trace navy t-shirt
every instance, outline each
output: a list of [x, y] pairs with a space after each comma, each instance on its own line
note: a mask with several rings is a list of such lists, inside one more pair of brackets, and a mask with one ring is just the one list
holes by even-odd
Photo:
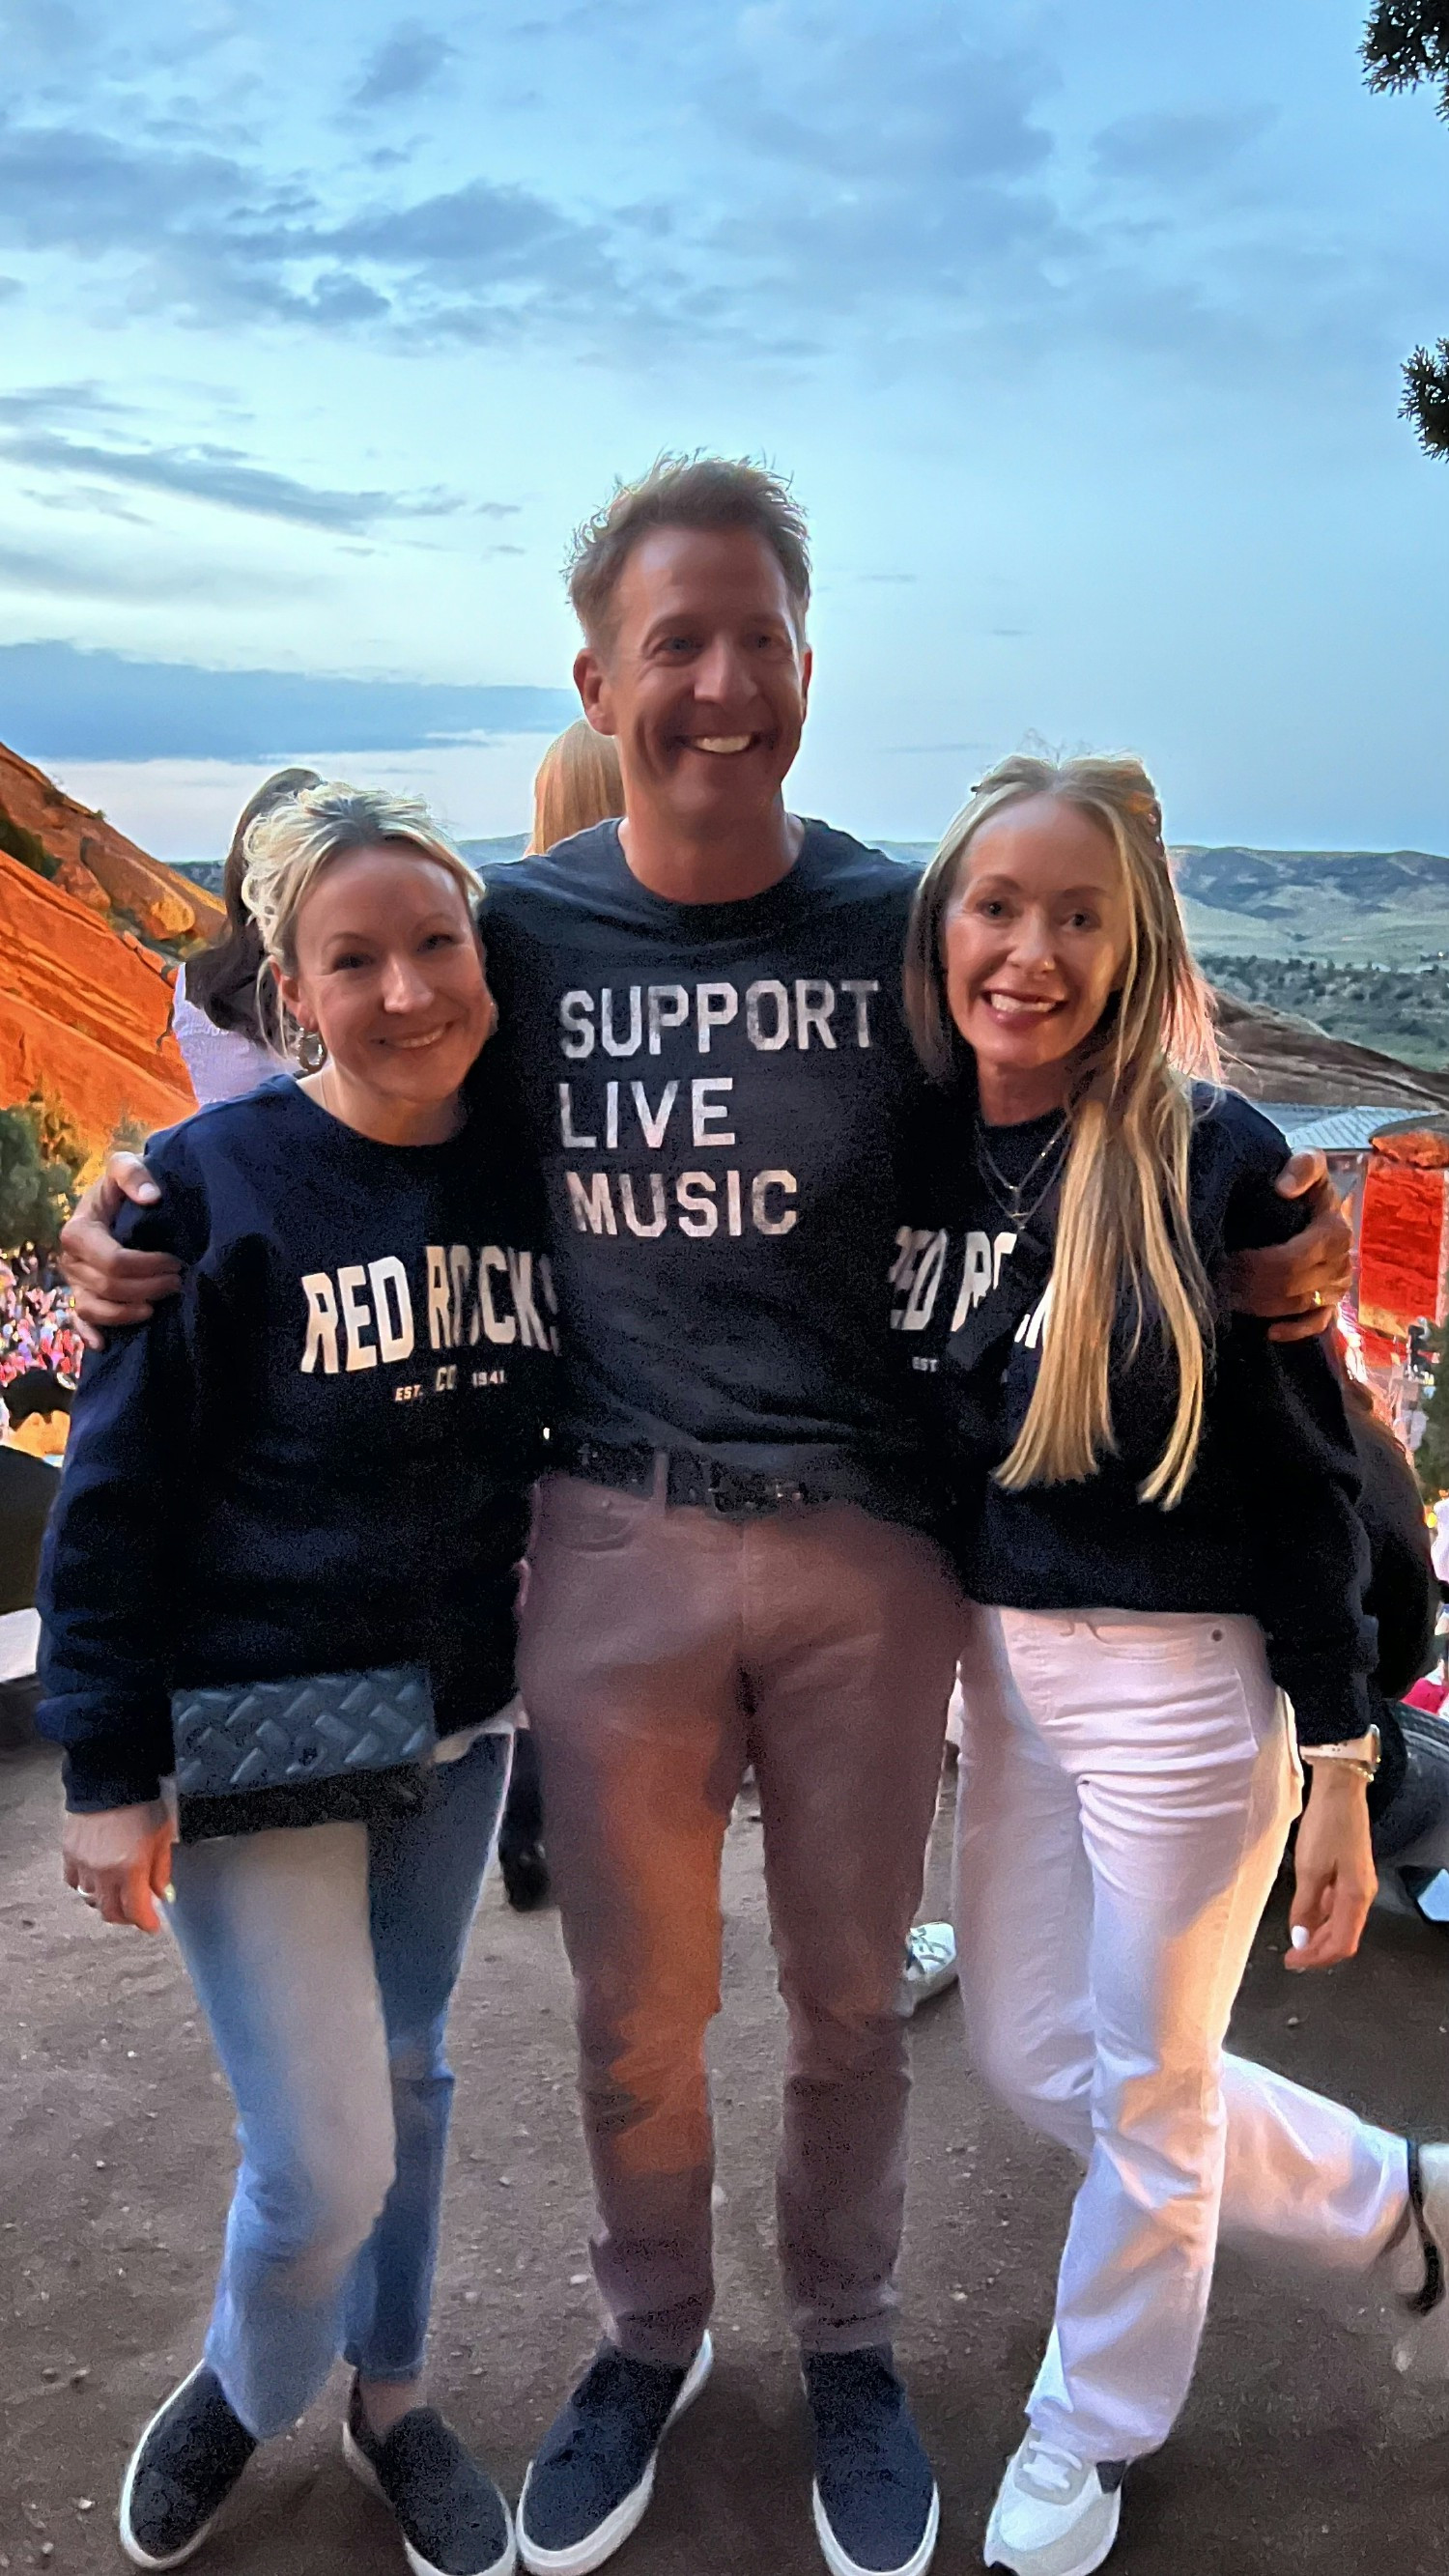
[[914, 877], [907, 868], [813, 821], [792, 870], [763, 894], [726, 904], [683, 905], [652, 894], [631, 875], [612, 822], [498, 873], [490, 884], [483, 925], [502, 1022], [488, 1071], [512, 1077], [522, 1126], [545, 1171], [564, 1333], [569, 1427], [602, 1442], [695, 1450], [733, 1467], [801, 1479], [888, 1511], [914, 1508], [908, 1420], [885, 1347], [882, 1283], [896, 1219], [899, 1159], [925, 1088], [903, 1018], [900, 972]]
[[150, 1142], [147, 1163], [163, 1190], [159, 1207], [127, 1210], [125, 1240], [176, 1252], [186, 1265], [181, 1293], [86, 1357], [42, 1574], [44, 1731], [66, 1744], [71, 1804], [99, 1809], [151, 1797], [170, 1762], [169, 1690], [422, 1661], [430, 1668], [440, 1734], [490, 1716], [513, 1695], [515, 1577], [553, 1384], [558, 1336], [536, 1179], [509, 1143], [476, 1117], [451, 1143], [392, 1148], [356, 1134], [282, 1076], [239, 1100], [215, 1104]]
[[1216, 1297], [1201, 1445], [1183, 1498], [1170, 1510], [1139, 1498], [1173, 1427], [1178, 1373], [1156, 1315], [1123, 1302], [1108, 1354], [1113, 1442], [1089, 1478], [1008, 1492], [993, 1477], [1022, 1431], [1042, 1361], [1065, 1141], [1059, 1112], [1015, 1127], [979, 1127], [969, 1087], [940, 1101], [922, 1130], [891, 1271], [891, 1339], [900, 1365], [935, 1426], [941, 1489], [953, 1497], [943, 1531], [969, 1595], [1004, 1608], [1242, 1613], [1262, 1622], [1274, 1676], [1292, 1698], [1304, 1742], [1355, 1738], [1368, 1724], [1366, 1682], [1374, 1663], [1374, 1622], [1363, 1612], [1368, 1554], [1357, 1512], [1358, 1468], [1336, 1369], [1318, 1341], [1270, 1344], [1263, 1325], [1228, 1310], [1224, 1266], [1233, 1251], [1289, 1237], [1305, 1220], [1301, 1204], [1283, 1200], [1272, 1186], [1288, 1154], [1281, 1133], [1241, 1096], [1197, 1085], [1187, 1195], [1193, 1238]]

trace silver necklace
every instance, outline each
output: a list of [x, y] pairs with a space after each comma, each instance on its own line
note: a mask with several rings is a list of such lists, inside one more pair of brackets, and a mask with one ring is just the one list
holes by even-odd
[[[1018, 1182], [1012, 1182], [996, 1164], [985, 1141], [985, 1130], [979, 1120], [976, 1133], [976, 1154], [979, 1173], [1003, 1214], [1018, 1228], [1028, 1223], [1043, 1203], [1058, 1179], [1061, 1152], [1069, 1131], [1065, 1113]], [[1035, 1197], [1027, 1201], [1032, 1183], [1044, 1164], [1048, 1167]]]

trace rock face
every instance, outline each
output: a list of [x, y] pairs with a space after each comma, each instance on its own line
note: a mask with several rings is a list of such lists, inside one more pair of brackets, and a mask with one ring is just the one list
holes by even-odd
[[130, 1121], [151, 1130], [186, 1116], [196, 1105], [179, 1051], [168, 1030], [172, 995], [161, 958], [92, 907], [0, 852], [0, 1105], [17, 1103], [40, 1089], [59, 1102], [94, 1152], [102, 1152], [117, 1129]]
[[0, 744], [0, 849], [93, 910], [136, 932], [146, 944], [183, 954], [187, 948], [210, 940], [224, 919], [221, 902], [148, 856], [100, 816], [65, 795], [43, 772]]
[[218, 901], [160, 864], [54, 786], [42, 773], [0, 745], [0, 1106], [19, 1102], [39, 1089], [57, 1101], [96, 1153], [125, 1122], [151, 1128], [172, 1123], [196, 1105], [181, 1057], [168, 1031], [173, 962], [212, 936], [224, 917]]
[[1310, 1021], [1215, 990], [1213, 1000], [1225, 1076], [1231, 1085], [1257, 1100], [1330, 1106], [1370, 1104], [1401, 1108], [1404, 1112], [1449, 1109], [1449, 1074], [1419, 1069], [1368, 1048], [1330, 1037]]

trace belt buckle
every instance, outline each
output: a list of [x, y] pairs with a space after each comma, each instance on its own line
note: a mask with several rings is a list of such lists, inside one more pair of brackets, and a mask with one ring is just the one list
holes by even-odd
[[721, 1462], [711, 1460], [706, 1465], [706, 1490], [709, 1510], [717, 1516], [730, 1519], [750, 1518], [773, 1508], [773, 1502], [760, 1496], [759, 1480], [745, 1477]]
[[709, 1461], [707, 1470], [708, 1507], [719, 1517], [742, 1519], [767, 1515], [782, 1509], [803, 1504], [804, 1496], [799, 1486], [785, 1479], [742, 1474], [717, 1461]]

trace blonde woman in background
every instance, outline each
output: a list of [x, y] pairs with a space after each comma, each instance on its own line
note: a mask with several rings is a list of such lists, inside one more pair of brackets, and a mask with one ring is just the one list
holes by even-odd
[[[526, 855], [537, 855], [609, 818], [623, 814], [624, 800], [617, 748], [612, 738], [600, 735], [580, 718], [550, 744], [535, 775], [533, 829]], [[545, 1842], [542, 1784], [535, 1741], [525, 1722], [515, 1737], [514, 1759], [498, 1841], [499, 1865], [510, 1907], [527, 1913], [546, 1903], [550, 1888]]]
[[1449, 2152], [1416, 2149], [1222, 2049], [1229, 2013], [1300, 1800], [1298, 1750], [1313, 1769], [1313, 1795], [1297, 1840], [1292, 1966], [1321, 1968], [1354, 1953], [1374, 1888], [1365, 1792], [1378, 1756], [1366, 1692], [1376, 1656], [1353, 1446], [1333, 1361], [1317, 1342], [1278, 1343], [1227, 1308], [1222, 1275], [1234, 1250], [1293, 1230], [1293, 1210], [1273, 1189], [1288, 1148], [1258, 1110], [1193, 1073], [1212, 1069], [1211, 1024], [1170, 881], [1152, 783], [1135, 760], [1014, 758], [982, 780], [922, 881], [908, 938], [907, 1005], [921, 1058], [947, 1087], [940, 1136], [927, 1144], [894, 1271], [896, 1345], [932, 1407], [956, 1489], [955, 1554], [974, 1611], [961, 1657], [966, 1712], [958, 1810], [957, 1932], [974, 2063], [1019, 2112], [1083, 2158], [1047, 2351], [987, 2533], [986, 2560], [1026, 2576], [1088, 2576], [1112, 2550], [1125, 2465], [1164, 2442], [1188, 2391], [1204, 2319], [1220, 2224], [1351, 2271], [1387, 2258], [1422, 2312], [1441, 2294], [1449, 2219]]
[[598, 732], [582, 717], [574, 722], [550, 745], [535, 775], [533, 828], [526, 855], [538, 855], [602, 821], [624, 814], [624, 798], [618, 751], [613, 739]]

